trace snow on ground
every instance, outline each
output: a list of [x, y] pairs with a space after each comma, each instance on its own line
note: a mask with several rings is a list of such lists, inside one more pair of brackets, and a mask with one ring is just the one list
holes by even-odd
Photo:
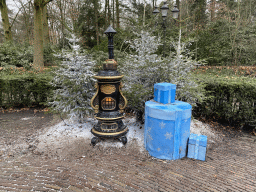
[[209, 138], [208, 139], [214, 138], [216, 137], [214, 132], [209, 125], [195, 119], [194, 119], [191, 121], [190, 132], [196, 134], [205, 135]]
[[[57, 149], [57, 148], [65, 145], [66, 144], [74, 142], [79, 139], [83, 139], [86, 145], [90, 145], [91, 141], [93, 137], [92, 133], [90, 131], [93, 125], [97, 123], [97, 120], [90, 118], [88, 118], [87, 122], [82, 124], [74, 123], [69, 122], [66, 120], [46, 129], [46, 130], [43, 134], [39, 135], [39, 142], [37, 148], [42, 150], [46, 147], [49, 147]], [[138, 146], [141, 152], [145, 151], [144, 144], [144, 126], [138, 123], [134, 117], [132, 118], [128, 117], [123, 120], [124, 124], [128, 126], [129, 130], [126, 136], [127, 136], [128, 141], [126, 145], [127, 148], [135, 144], [137, 146]], [[214, 133], [208, 125], [196, 120], [192, 120], [191, 125], [191, 133], [195, 133], [198, 134], [207, 135], [208, 140], [215, 137]], [[101, 145], [104, 147], [114, 147], [118, 148], [123, 147], [122, 142], [114, 141], [110, 139], [107, 139], [99, 143], [96, 145]]]

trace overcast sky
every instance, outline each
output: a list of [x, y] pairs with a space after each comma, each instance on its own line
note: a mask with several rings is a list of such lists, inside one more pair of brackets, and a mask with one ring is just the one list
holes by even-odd
[[17, 6], [15, 4], [16, 1], [17, 5], [19, 5], [18, 1], [16, 0], [6, 0], [7, 6], [9, 9], [14, 10], [12, 9], [17, 10]]
[[[21, 0], [6, 0], [7, 6], [10, 10], [12, 10], [15, 15], [19, 9], [18, 7], [20, 7], [20, 3], [18, 2]], [[152, 0], [137, 0], [138, 2], [143, 3], [145, 1], [149, 3], [152, 3]], [[165, 0], [156, 0], [157, 5], [163, 1]], [[26, 3], [28, 0], [22, 0], [22, 2]], [[127, 0], [123, 0], [121, 1], [126, 1], [130, 2]], [[1, 19], [1, 15], [0, 17]]]
[[[9, 9], [14, 11], [15, 14], [18, 10], [17, 5], [20, 6], [20, 4], [18, 0], [6, 0], [7, 5]], [[143, 3], [144, 1], [148, 2], [152, 2], [152, 0], [136, 0], [139, 2]], [[164, 0], [156, 0], [157, 4], [161, 2], [162, 1]], [[28, 1], [29, 0], [22, 0], [23, 3], [24, 1], [24, 3]], [[122, 0], [124, 1], [126, 0]]]

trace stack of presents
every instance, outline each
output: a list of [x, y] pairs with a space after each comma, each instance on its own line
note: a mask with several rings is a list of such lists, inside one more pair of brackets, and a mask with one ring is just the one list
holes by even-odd
[[154, 85], [154, 100], [148, 101], [145, 104], [145, 127], [144, 138], [145, 146], [151, 156], [162, 159], [173, 160], [182, 158], [187, 156], [187, 157], [199, 160], [205, 161], [206, 148], [207, 144], [207, 136], [190, 133], [190, 126], [191, 120], [192, 106], [185, 102], [175, 100], [176, 89], [176, 85], [168, 83], [159, 83]]

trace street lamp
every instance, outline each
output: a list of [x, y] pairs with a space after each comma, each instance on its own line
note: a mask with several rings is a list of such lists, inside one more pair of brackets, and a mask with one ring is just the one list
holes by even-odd
[[156, 5], [155, 8], [153, 12], [152, 11], [153, 15], [157, 15], [159, 12], [158, 7]]
[[166, 18], [168, 14], [169, 6], [168, 8], [167, 2], [164, 2], [163, 6], [160, 8], [161, 10], [163, 20], [166, 20]]
[[168, 8], [167, 2], [164, 2], [164, 5], [160, 8], [161, 10], [163, 21], [164, 36], [164, 40], [163, 53], [163, 57], [165, 57], [165, 48], [166, 34], [166, 18], [168, 14], [169, 6]]
[[172, 9], [173, 17], [174, 19], [178, 19], [179, 13], [179, 8], [178, 10], [177, 5], [175, 5], [173, 11]]
[[[159, 9], [161, 9], [161, 12], [163, 20], [163, 24], [162, 26], [164, 30], [164, 40], [163, 53], [163, 57], [165, 57], [165, 47], [166, 31], [166, 20], [168, 13], [169, 8], [167, 4], [167, 2], [164, 2], [163, 6]], [[177, 5], [175, 5], [173, 10], [172, 11], [174, 20], [175, 19], [177, 19], [179, 15], [179, 8], [178, 10]], [[156, 9], [159, 7], [155, 7], [155, 10], [153, 11], [153, 15], [155, 15], [160, 12]]]

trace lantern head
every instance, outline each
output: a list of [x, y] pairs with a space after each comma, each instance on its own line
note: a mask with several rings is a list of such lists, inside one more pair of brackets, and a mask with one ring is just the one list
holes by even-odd
[[164, 1], [164, 5], [160, 8], [162, 13], [163, 20], [165, 20], [167, 16], [169, 8], [166, 1], [165, 3]]
[[153, 12], [152, 11], [153, 15], [157, 15], [160, 11], [159, 11], [157, 6], [155, 6], [155, 8]]
[[175, 5], [173, 10], [172, 11], [174, 20], [175, 19], [177, 19], [179, 15], [179, 8], [178, 10], [177, 5]]

